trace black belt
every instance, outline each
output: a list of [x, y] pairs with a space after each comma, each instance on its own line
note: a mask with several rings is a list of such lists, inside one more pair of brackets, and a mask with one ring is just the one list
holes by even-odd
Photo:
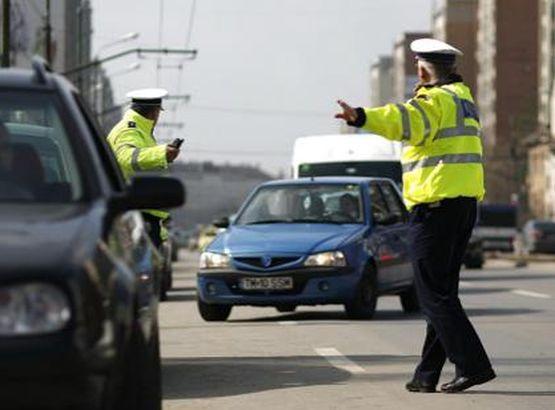
[[414, 206], [413, 209], [423, 208], [426, 209], [432, 209], [439, 208], [451, 205], [476, 202], [476, 198], [472, 197], [458, 197], [454, 198], [446, 198], [439, 201], [434, 202], [430, 203], [421, 203]]

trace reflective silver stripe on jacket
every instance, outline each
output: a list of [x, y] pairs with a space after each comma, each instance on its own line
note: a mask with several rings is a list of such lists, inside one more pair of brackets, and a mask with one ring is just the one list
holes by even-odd
[[399, 110], [401, 114], [402, 124], [402, 136], [403, 140], [409, 140], [411, 136], [410, 121], [408, 112], [405, 106], [401, 104], [395, 104], [396, 106]]
[[116, 150], [116, 155], [118, 155], [122, 149], [127, 148], [136, 148], [136, 146], [132, 144], [123, 144], [119, 146], [118, 146]]
[[456, 125], [455, 127], [445, 128], [440, 129], [436, 134], [435, 138], [439, 139], [444, 138], [464, 136], [475, 136], [480, 137], [481, 135], [480, 129], [474, 126], [465, 126], [465, 116], [464, 112], [463, 105], [459, 96], [455, 93], [447, 88], [441, 87], [441, 89], [445, 91], [451, 95], [457, 108], [457, 114]]
[[422, 141], [419, 145], [422, 145], [428, 137], [430, 133], [431, 129], [429, 118], [423, 109], [418, 103], [418, 102], [413, 99], [412, 98], [409, 102], [409, 103], [418, 110], [422, 118], [424, 125], [425, 130], [424, 131], [424, 137]]
[[139, 156], [141, 149], [139, 148], [135, 148], [133, 151], [131, 159], [131, 166], [134, 171], [137, 172], [141, 171], [139, 164]]
[[463, 136], [476, 136], [481, 137], [481, 130], [474, 126], [465, 126], [461, 128], [446, 128], [442, 129], [436, 134], [436, 138], [445, 138]]
[[420, 160], [410, 162], [402, 164], [403, 172], [410, 172], [419, 169], [427, 167], [432, 167], [436, 166], [440, 164], [452, 164], [475, 163], [482, 163], [482, 156], [479, 154], [470, 153], [472, 154], [446, 154], [437, 156], [427, 157]]

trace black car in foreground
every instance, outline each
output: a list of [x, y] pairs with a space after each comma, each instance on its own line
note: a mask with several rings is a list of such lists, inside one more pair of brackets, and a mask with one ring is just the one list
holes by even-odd
[[180, 181], [159, 176], [138, 176], [127, 186], [122, 179], [112, 154], [88, 115], [74, 87], [63, 78], [50, 72], [42, 62], [34, 59], [33, 70], [0, 70], [0, 408], [104, 409], [134, 409], [152, 410], [161, 408], [159, 343], [157, 313], [159, 288], [157, 284], [161, 258], [146, 235], [142, 218], [135, 209], [180, 206], [184, 200], [184, 191]]

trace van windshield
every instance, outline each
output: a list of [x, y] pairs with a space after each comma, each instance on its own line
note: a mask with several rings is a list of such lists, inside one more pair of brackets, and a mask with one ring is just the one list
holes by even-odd
[[400, 161], [368, 161], [350, 162], [316, 163], [304, 163], [299, 165], [299, 177], [336, 176], [358, 176], [375, 177], [390, 178], [398, 184], [402, 184], [402, 169]]

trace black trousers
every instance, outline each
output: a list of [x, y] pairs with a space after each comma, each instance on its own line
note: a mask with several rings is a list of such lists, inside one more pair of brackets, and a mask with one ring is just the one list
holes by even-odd
[[161, 235], [161, 219], [154, 216], [150, 214], [142, 212], [141, 213], [146, 224], [147, 232], [151, 240], [156, 248], [160, 247], [162, 242]]
[[434, 384], [438, 383], [442, 368], [447, 358], [456, 365], [456, 376], [472, 376], [491, 368], [491, 363], [477, 334], [469, 320], [462, 306], [458, 295], [460, 270], [465, 252], [476, 218], [477, 204], [475, 199], [460, 197], [441, 201], [440, 206], [418, 205], [411, 211], [409, 237], [410, 251], [415, 274], [415, 285], [422, 311], [427, 321], [427, 330], [420, 363], [416, 368], [415, 377], [425, 383]]

